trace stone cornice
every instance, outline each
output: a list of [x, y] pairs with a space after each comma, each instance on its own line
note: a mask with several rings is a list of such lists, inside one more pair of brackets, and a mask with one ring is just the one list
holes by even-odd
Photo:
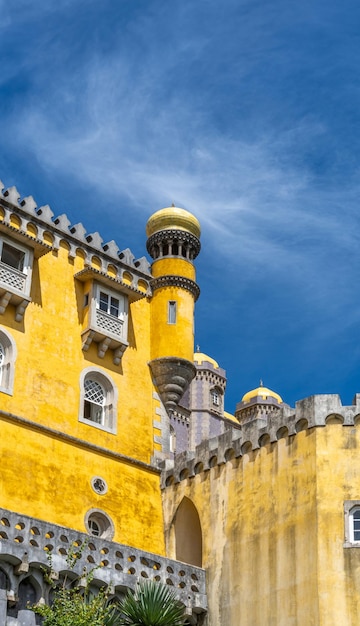
[[[84, 253], [85, 265], [90, 265], [93, 255], [100, 259], [101, 271], [106, 272], [109, 265], [116, 267], [120, 276], [125, 269], [149, 282], [151, 276], [149, 263], [144, 256], [136, 260], [129, 248], [121, 251], [114, 240], [103, 245], [103, 240], [98, 232], [87, 234], [86, 230], [81, 223], [72, 226], [67, 216], [63, 214], [55, 218], [53, 213], [48, 205], [38, 207], [32, 196], [20, 200], [20, 195], [15, 186], [5, 190], [0, 180], [0, 207], [1, 219], [0, 224], [3, 231], [8, 230], [12, 237], [28, 241], [33, 246], [44, 247], [42, 254], [52, 249], [58, 250], [62, 241], [66, 242], [69, 249], [69, 257], [74, 258], [78, 249]], [[19, 222], [16, 228], [12, 225], [11, 220], [14, 214]], [[29, 234], [29, 224], [36, 231], [36, 235]], [[48, 242], [50, 234], [51, 244]]]
[[165, 275], [152, 279], [151, 283], [151, 287], [153, 291], [164, 287], [173, 286], [181, 288], [191, 292], [196, 302], [200, 294], [200, 290], [199, 286], [195, 282], [188, 278], [182, 276], [174, 275]]
[[10, 422], [22, 427], [36, 431], [46, 436], [58, 439], [70, 445], [74, 445], [88, 450], [96, 454], [100, 454], [118, 461], [137, 466], [142, 469], [157, 474], [161, 473], [159, 469], [149, 464], [97, 445], [49, 427], [16, 415], [0, 410], [0, 419]]
[[112, 289], [117, 288], [128, 295], [130, 300], [137, 300], [152, 295], [149, 281], [145, 281], [147, 286], [147, 292], [142, 291], [136, 287], [137, 282], [134, 284], [129, 285], [119, 278], [113, 277], [93, 267], [88, 267], [75, 274], [75, 277], [82, 282], [89, 280], [96, 280], [101, 283]]

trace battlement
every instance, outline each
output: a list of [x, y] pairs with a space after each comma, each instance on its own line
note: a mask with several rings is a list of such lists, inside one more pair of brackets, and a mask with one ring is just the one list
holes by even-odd
[[325, 427], [329, 424], [337, 423], [346, 426], [353, 426], [360, 423], [360, 394], [356, 394], [352, 406], [343, 406], [338, 394], [324, 394], [311, 396], [297, 402], [295, 409], [285, 405], [277, 413], [264, 418], [255, 419], [237, 427], [231, 427], [223, 434], [203, 442], [192, 451], [185, 451], [175, 456], [174, 460], [163, 461], [160, 465], [162, 470], [161, 483], [162, 488], [181, 481], [214, 467], [240, 457], [269, 443], [275, 443], [279, 440], [289, 436], [296, 436], [299, 432], [316, 427]]
[[97, 271], [105, 275], [110, 274], [111, 279], [116, 282], [121, 282], [125, 276], [127, 285], [130, 290], [146, 295], [151, 295], [152, 291], [150, 284], [151, 276], [149, 263], [145, 256], [136, 260], [130, 249], [121, 250], [114, 240], [104, 244], [102, 238], [98, 232], [88, 233], [82, 223], [72, 225], [65, 213], [55, 218], [49, 205], [38, 207], [32, 196], [21, 199], [20, 193], [14, 186], [6, 189], [0, 180], [0, 230], [4, 232], [8, 231], [14, 238], [26, 240], [35, 248], [35, 255], [40, 256], [52, 250], [56, 252], [64, 241], [67, 247], [69, 258], [74, 258], [79, 250], [83, 256], [85, 267], [96, 267]]

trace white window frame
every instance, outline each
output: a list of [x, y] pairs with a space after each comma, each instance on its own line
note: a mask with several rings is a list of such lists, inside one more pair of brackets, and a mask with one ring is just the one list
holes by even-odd
[[13, 396], [14, 375], [17, 352], [15, 341], [7, 331], [2, 326], [0, 329], [0, 343], [3, 350], [3, 358], [0, 364], [0, 392]]
[[212, 406], [216, 407], [219, 409], [220, 409], [222, 402], [222, 395], [217, 388], [213, 388], [210, 390], [210, 394], [211, 402]]
[[175, 426], [170, 425], [169, 432], [169, 449], [171, 453], [175, 454], [176, 450], [176, 431], [174, 427]]
[[171, 325], [176, 325], [177, 321], [177, 301], [173, 300], [169, 300], [168, 303], [168, 312], [167, 323]]
[[[345, 537], [344, 547], [360, 547], [360, 539], [355, 539], [354, 536], [354, 515], [356, 512], [360, 514], [360, 500], [352, 500], [344, 502], [344, 515]], [[358, 531], [360, 536], [360, 523], [358, 524], [359, 528]], [[359, 520], [355, 520], [360, 522], [360, 516]]]
[[[100, 332], [104, 332], [115, 338], [123, 341], [127, 341], [128, 325], [128, 297], [122, 292], [109, 289], [99, 283], [93, 283], [93, 290], [91, 312], [91, 325], [96, 328], [98, 328]], [[111, 328], [111, 319], [118, 320], [121, 322], [121, 333], [112, 333], [111, 330], [106, 330], [100, 326], [97, 321], [97, 311], [101, 311], [109, 320], [109, 325]], [[119, 309], [117, 315], [112, 314], [110, 305], [111, 301], [111, 298], [116, 299], [119, 303]], [[101, 308], [101, 295], [102, 293], [106, 294], [109, 299], [109, 305], [106, 311]]]
[[[114, 434], [117, 432], [117, 406], [118, 394], [116, 386], [110, 377], [101, 369], [93, 367], [88, 367], [81, 373], [80, 382], [80, 396], [79, 421], [89, 426]], [[100, 384], [104, 392], [104, 402], [102, 405], [102, 416], [101, 423], [85, 417], [86, 398], [85, 381], [90, 380]]]
[[[23, 246], [15, 240], [1, 234], [0, 239], [0, 266], [4, 268], [9, 268], [9, 271], [19, 272], [24, 278], [24, 289], [18, 289], [5, 281], [1, 281], [1, 285], [6, 285], [10, 292], [14, 292], [28, 296], [30, 295], [33, 260], [33, 250]], [[23, 265], [21, 270], [2, 261], [3, 248], [4, 244], [17, 250], [24, 254]]]

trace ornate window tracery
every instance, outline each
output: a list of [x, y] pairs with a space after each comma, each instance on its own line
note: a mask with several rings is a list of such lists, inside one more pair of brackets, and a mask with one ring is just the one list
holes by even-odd
[[116, 433], [116, 415], [117, 391], [113, 382], [107, 374], [95, 368], [88, 368], [82, 373], [81, 382], [81, 395], [80, 402], [79, 421], [112, 433]]

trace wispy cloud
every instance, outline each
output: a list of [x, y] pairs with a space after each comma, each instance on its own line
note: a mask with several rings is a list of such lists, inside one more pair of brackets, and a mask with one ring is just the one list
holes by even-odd
[[[260, 271], [266, 300], [273, 285], [280, 298], [284, 312], [272, 302], [271, 321], [281, 331], [287, 314], [287, 334], [307, 326], [307, 346], [316, 341], [323, 346], [342, 317], [344, 330], [353, 327], [357, 314], [353, 305], [353, 281], [358, 281], [360, 262], [358, 250], [359, 140], [355, 132], [359, 122], [359, 95], [353, 75], [359, 57], [350, 21], [333, 2], [314, 11], [313, 3], [290, 4], [282, 0], [269, 3], [227, 0], [223, 9], [213, 0], [191, 1], [119, 3], [109, 0], [102, 3], [65, 0], [50, 2], [19, 0], [12, 4], [0, 2], [2, 13], [0, 52], [4, 60], [0, 77], [2, 128], [2, 140], [20, 159], [22, 147], [26, 146], [26, 156], [53, 179], [58, 175], [80, 189], [87, 188], [110, 201], [102, 206], [111, 239], [116, 220], [113, 207], [123, 203], [144, 220], [151, 210], [174, 202], [196, 213], [202, 224], [208, 248], [227, 269], [217, 289], [228, 290], [240, 274], [238, 293], [246, 290]], [[341, 21], [350, 31], [345, 45], [336, 30]], [[239, 294], [231, 290], [234, 307], [240, 306]], [[10, 55], [9, 44], [15, 36], [19, 43]], [[264, 317], [260, 294], [257, 315]]]

